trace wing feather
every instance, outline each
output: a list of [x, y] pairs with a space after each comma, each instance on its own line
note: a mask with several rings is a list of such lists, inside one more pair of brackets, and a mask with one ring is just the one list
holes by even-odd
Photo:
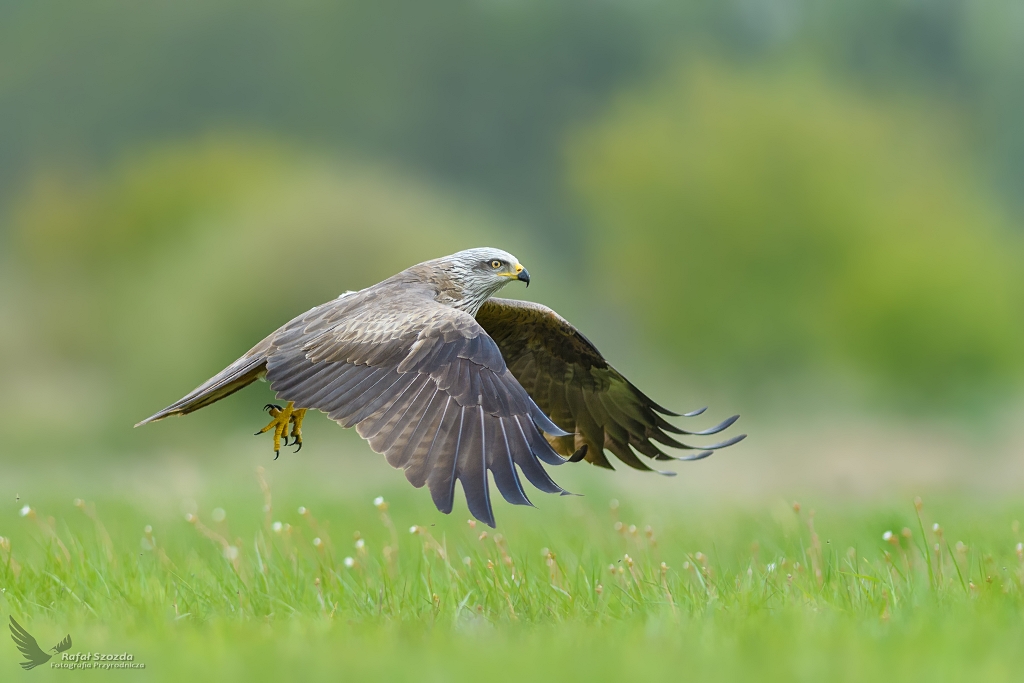
[[[453, 509], [455, 483], [460, 482], [471, 514], [493, 527], [494, 519], [490, 498], [488, 471], [494, 472], [495, 484], [504, 498], [516, 504], [529, 504], [518, 477], [516, 466], [541, 490], [562, 493], [540, 465], [567, 462], [545, 441], [544, 432], [554, 439], [572, 437], [542, 411], [508, 368], [497, 344], [471, 315], [434, 302], [433, 295], [405, 283], [385, 294], [360, 292], [347, 296], [336, 305], [326, 304], [290, 323], [269, 338], [265, 354], [267, 378], [280, 399], [295, 402], [298, 407], [319, 409], [343, 426], [352, 427], [393, 466], [404, 469], [407, 479], [416, 487], [428, 486], [437, 509], [448, 514]], [[517, 427], [514, 438], [507, 437], [511, 424]]]
[[[675, 426], [663, 417], [693, 417], [702, 413], [704, 409], [680, 415], [664, 408], [634, 386], [608, 363], [594, 345], [574, 327], [551, 309], [534, 303], [492, 298], [481, 307], [476, 319], [496, 343], [510, 371], [554, 424], [563, 430], [576, 433], [575, 438], [560, 437], [536, 420], [537, 426], [548, 433], [556, 451], [567, 457], [574, 448], [588, 446], [584, 458], [595, 465], [611, 467], [605, 452], [609, 452], [628, 466], [647, 471], [651, 470], [637, 454], [656, 460], [690, 460], [704, 458], [712, 451], [730, 446], [742, 440], [746, 435], [739, 435], [708, 446], [693, 446], [674, 439], [670, 434], [705, 436], [719, 433], [732, 425], [739, 416], [730, 417], [714, 427], [701, 430], [686, 430]], [[701, 450], [700, 457], [688, 456], [680, 458], [664, 453], [656, 444], [684, 450]], [[529, 437], [529, 444], [534, 447], [533, 437]]]

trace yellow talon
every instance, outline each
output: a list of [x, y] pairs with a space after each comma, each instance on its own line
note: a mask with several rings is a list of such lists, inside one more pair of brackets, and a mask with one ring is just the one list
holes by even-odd
[[297, 453], [302, 444], [301, 433], [301, 425], [307, 409], [294, 409], [294, 402], [288, 402], [284, 408], [269, 403], [265, 408], [272, 418], [271, 422], [255, 434], [259, 435], [274, 429], [274, 438], [273, 443], [276, 460], [279, 455], [282, 437], [284, 437], [287, 446], [287, 433], [289, 422], [292, 426], [291, 437], [295, 439], [294, 444], [298, 446]]
[[293, 410], [291, 415], [292, 427], [291, 436], [293, 439], [293, 445], [297, 446], [295, 452], [300, 452], [302, 445], [301, 430], [301, 426], [307, 409], [303, 408], [301, 409]]

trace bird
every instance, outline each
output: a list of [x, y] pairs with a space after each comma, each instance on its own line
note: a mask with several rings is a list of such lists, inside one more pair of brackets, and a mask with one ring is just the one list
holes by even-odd
[[[53, 655], [48, 654], [39, 647], [35, 638], [31, 635], [11, 616], [9, 626], [12, 636], [17, 648], [27, 660], [20, 663], [23, 669], [30, 670], [49, 661]], [[66, 651], [72, 646], [72, 640], [69, 634], [50, 650], [57, 654]]]
[[[493, 296], [511, 282], [530, 283], [530, 274], [511, 253], [484, 246], [419, 263], [361, 291], [349, 291], [292, 319], [265, 338], [233, 363], [176, 402], [138, 423], [136, 427], [174, 415], [185, 415], [226, 397], [261, 378], [285, 405], [267, 404], [270, 422], [256, 434], [272, 432], [276, 461], [282, 443], [302, 449], [302, 422], [309, 409], [322, 411], [345, 428], [352, 428], [417, 488], [427, 486], [439, 512], [452, 512], [456, 481], [461, 484], [471, 515], [495, 528], [487, 472], [501, 496], [512, 505], [531, 505], [519, 473], [541, 492], [568, 495], [542, 467], [582, 461], [613, 470], [608, 453], [633, 469], [653, 471], [639, 456], [655, 461], [700, 460], [745, 438], [743, 434], [700, 448], [678, 441], [673, 435], [707, 436], [724, 431], [738, 419], [737, 414], [708, 429], [690, 432], [671, 423], [669, 417], [694, 418], [706, 409], [679, 414], [662, 407], [628, 381], [577, 328], [545, 305]], [[656, 445], [696, 452], [685, 456], [669, 455]]]

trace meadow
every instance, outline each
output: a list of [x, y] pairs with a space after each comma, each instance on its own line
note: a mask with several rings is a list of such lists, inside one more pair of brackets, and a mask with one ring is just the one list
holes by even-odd
[[3, 680], [123, 676], [141, 680], [284, 680], [315, 676], [346, 680], [530, 680], [576, 676], [596, 680], [1019, 680], [1024, 660], [1019, 644], [1024, 636], [1024, 553], [1020, 526], [1024, 505], [1012, 499], [951, 496], [848, 501], [828, 496], [797, 501], [772, 496], [746, 503], [670, 500], [608, 489], [605, 473], [583, 476], [584, 496], [533, 498], [539, 509], [499, 507], [497, 530], [469, 521], [464, 506], [448, 517], [437, 514], [422, 491], [411, 490], [397, 474], [368, 494], [333, 496], [275, 480], [270, 463], [231, 484], [205, 486], [195, 500], [126, 492], [118, 486], [80, 485], [89, 495], [73, 499], [65, 482], [48, 495], [5, 495], [0, 521], [0, 617], [14, 616], [45, 648], [72, 634], [71, 652], [129, 653], [146, 668], [127, 671], [37, 669], [21, 673], [13, 643], [0, 646]]

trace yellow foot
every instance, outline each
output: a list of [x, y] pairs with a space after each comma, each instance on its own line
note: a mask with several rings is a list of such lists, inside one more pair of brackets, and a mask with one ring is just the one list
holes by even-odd
[[297, 446], [295, 453], [302, 449], [301, 426], [307, 409], [294, 409], [294, 402], [289, 402], [283, 407], [273, 404], [267, 404], [265, 408], [272, 418], [271, 422], [255, 434], [258, 435], [274, 429], [274, 439], [275, 461], [278, 457], [283, 437], [284, 445], [288, 445], [288, 427], [290, 422], [292, 428], [290, 436], [294, 439], [292, 445]]

